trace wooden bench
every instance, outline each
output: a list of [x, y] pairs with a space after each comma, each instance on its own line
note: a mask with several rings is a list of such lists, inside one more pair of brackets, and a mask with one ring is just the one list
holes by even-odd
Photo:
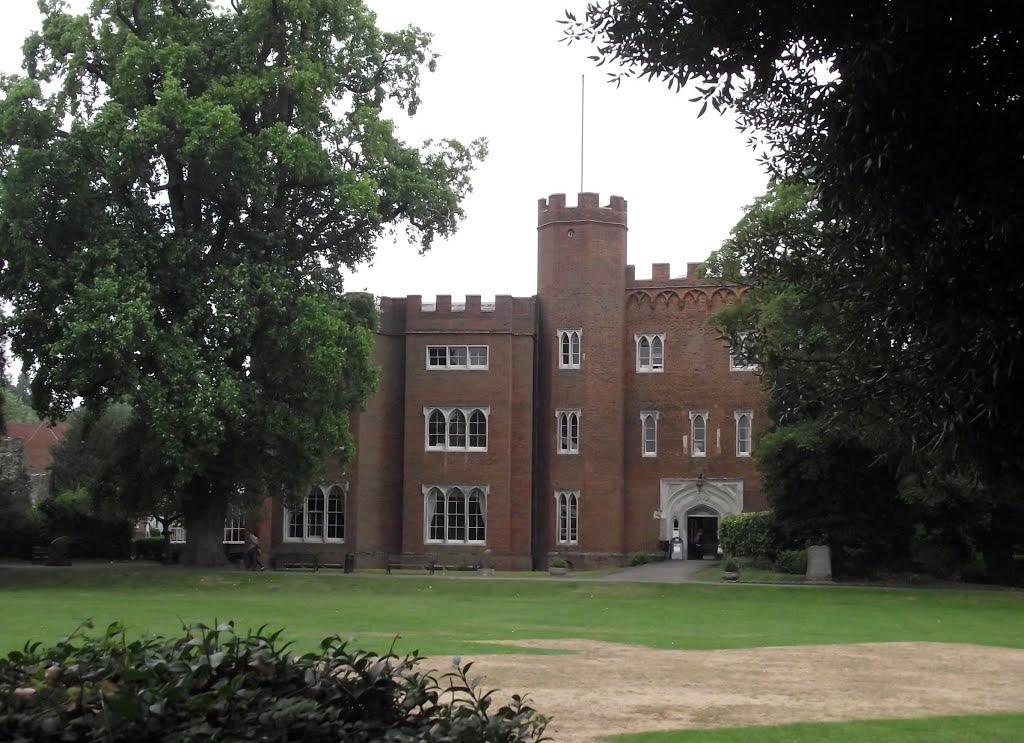
[[[429, 574], [433, 575], [437, 566], [435, 556], [410, 553], [388, 555], [386, 565], [386, 574], [391, 574], [393, 569], [414, 569], [427, 570]], [[443, 568], [446, 566], [439, 566]]]
[[271, 561], [271, 565], [274, 570], [278, 570], [292, 568], [309, 568], [315, 573], [321, 568], [318, 553], [292, 553], [275, 551], [272, 555]]

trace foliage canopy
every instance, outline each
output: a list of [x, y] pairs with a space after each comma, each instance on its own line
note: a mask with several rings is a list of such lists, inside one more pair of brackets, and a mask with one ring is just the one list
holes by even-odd
[[411, 147], [399, 139], [386, 111], [416, 113], [421, 69], [434, 67], [429, 35], [415, 28], [383, 33], [361, 0], [172, 0], [95, 0], [88, 14], [70, 15], [60, 0], [44, 0], [42, 29], [25, 42], [25, 75], [0, 78], [0, 293], [14, 308], [5, 325], [13, 350], [33, 372], [34, 407], [45, 416], [63, 418], [78, 397], [95, 413], [111, 401], [130, 404], [133, 415], [125, 430], [133, 465], [155, 492], [182, 497], [190, 534], [213, 555], [228, 498], [286, 492], [300, 497], [327, 453], [351, 454], [348, 414], [361, 406], [376, 380], [369, 357], [376, 314], [370, 297], [344, 295], [340, 270], [370, 259], [379, 236], [400, 227], [424, 249], [456, 228], [473, 166], [485, 153], [484, 144], [444, 140]]

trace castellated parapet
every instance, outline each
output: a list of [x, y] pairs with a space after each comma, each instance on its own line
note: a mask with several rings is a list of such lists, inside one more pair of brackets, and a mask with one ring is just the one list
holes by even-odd
[[627, 225], [627, 201], [621, 196], [611, 196], [607, 206], [600, 207], [600, 194], [589, 192], [578, 193], [578, 205], [574, 207], [566, 206], [566, 194], [553, 194], [546, 199], [540, 198], [538, 204], [538, 227], [564, 222], [597, 222]]
[[453, 303], [450, 295], [437, 295], [434, 302], [423, 302], [421, 295], [412, 295], [402, 298], [380, 297], [380, 333], [390, 335], [412, 333], [506, 333], [530, 335], [535, 334], [537, 321], [536, 302], [535, 297], [515, 297], [508, 295], [498, 295], [493, 303], [483, 303], [480, 295], [467, 295], [464, 303]]
[[708, 280], [700, 275], [703, 262], [687, 262], [686, 267], [686, 274], [683, 276], [671, 277], [670, 263], [652, 263], [651, 279], [635, 279], [635, 265], [626, 265], [626, 290], [674, 287], [688, 287], [718, 285], [716, 283]]

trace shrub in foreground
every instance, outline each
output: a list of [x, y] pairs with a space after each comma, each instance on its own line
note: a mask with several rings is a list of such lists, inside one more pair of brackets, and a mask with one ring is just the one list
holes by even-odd
[[337, 636], [323, 640], [319, 652], [296, 656], [274, 631], [237, 635], [231, 622], [211, 628], [200, 624], [189, 627], [181, 638], [153, 637], [129, 642], [122, 626], [112, 623], [101, 637], [91, 637], [81, 628], [49, 649], [34, 643], [0, 661], [0, 740], [11, 741], [273, 741], [504, 741], [542, 741], [547, 720], [516, 694], [503, 706], [496, 706], [493, 691], [483, 691], [469, 676], [472, 664], [453, 663], [452, 670], [439, 676], [416, 668], [422, 659], [415, 653], [404, 658], [353, 650]]

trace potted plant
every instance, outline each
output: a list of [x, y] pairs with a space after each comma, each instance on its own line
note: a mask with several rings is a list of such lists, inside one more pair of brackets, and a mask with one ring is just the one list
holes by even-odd
[[556, 556], [549, 559], [549, 574], [555, 576], [565, 575], [569, 569], [569, 564], [563, 557]]
[[730, 556], [725, 559], [723, 565], [722, 580], [729, 581], [738, 581], [739, 577], [739, 566], [734, 557]]

